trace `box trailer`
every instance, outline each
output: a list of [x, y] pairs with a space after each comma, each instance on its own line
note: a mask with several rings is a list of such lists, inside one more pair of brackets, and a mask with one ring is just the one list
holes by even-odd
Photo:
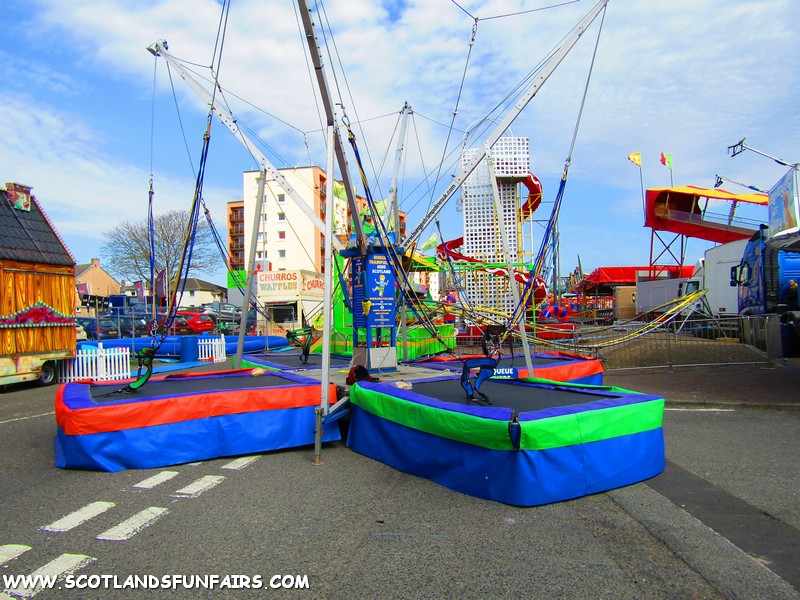
[[707, 290], [706, 300], [713, 315], [738, 315], [738, 293], [736, 287], [732, 287], [730, 283], [731, 267], [737, 266], [741, 260], [748, 240], [744, 239], [712, 247], [706, 251], [704, 257], [696, 269], [694, 275], [700, 278], [702, 287]]
[[[636, 297], [637, 313], [640, 314], [655, 310], [673, 301], [679, 297], [698, 290], [702, 282], [697, 276], [688, 278], [665, 278], [642, 281], [637, 281], [636, 288]], [[659, 312], [666, 312], [667, 307]]]

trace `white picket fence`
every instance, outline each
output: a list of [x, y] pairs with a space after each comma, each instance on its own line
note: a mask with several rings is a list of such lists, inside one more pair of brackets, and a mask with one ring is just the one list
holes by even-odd
[[83, 348], [77, 351], [75, 359], [59, 362], [58, 376], [58, 382], [64, 383], [81, 380], [108, 381], [127, 379], [131, 377], [130, 359], [130, 349], [126, 347], [105, 348], [99, 341], [96, 348]]
[[[98, 342], [97, 348], [91, 347], [78, 350], [74, 359], [58, 362], [57, 380], [61, 383], [83, 380], [110, 381], [127, 379], [131, 377], [131, 348], [125, 347], [104, 348], [102, 342]], [[210, 337], [199, 337], [198, 342], [198, 361], [218, 363], [225, 362], [227, 358], [225, 337], [216, 338]]]
[[198, 340], [198, 360], [216, 363], [225, 362], [227, 358], [225, 337], [216, 338], [210, 337], [200, 337]]

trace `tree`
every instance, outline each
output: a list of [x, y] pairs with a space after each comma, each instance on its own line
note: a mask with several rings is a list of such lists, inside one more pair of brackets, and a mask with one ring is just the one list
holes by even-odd
[[[150, 254], [147, 217], [138, 222], [124, 222], [103, 234], [107, 241], [99, 250], [110, 272], [128, 281], [150, 280]], [[178, 273], [189, 216], [189, 210], [175, 210], [154, 217], [154, 257], [156, 274], [166, 268], [170, 289], [173, 289]], [[218, 261], [224, 262], [220, 256], [210, 226], [200, 217], [192, 249], [189, 275], [194, 275], [199, 273], [212, 271], [218, 267]]]

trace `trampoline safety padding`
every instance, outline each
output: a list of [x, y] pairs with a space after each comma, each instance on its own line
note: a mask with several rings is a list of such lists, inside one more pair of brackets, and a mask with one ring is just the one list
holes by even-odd
[[[514, 380], [518, 379], [537, 378], [554, 381], [576, 383], [591, 385], [602, 385], [604, 369], [600, 360], [569, 353], [557, 352], [553, 353], [535, 353], [531, 355], [531, 365], [534, 373], [528, 373], [526, 362], [524, 355], [518, 354], [513, 356], [507, 355], [501, 357], [494, 371], [493, 378]], [[463, 355], [458, 357], [448, 356], [439, 356], [413, 362], [408, 364], [439, 370], [460, 370], [462, 361], [472, 358], [483, 357], [483, 355]]]
[[[259, 372], [247, 369], [208, 373], [197, 373], [153, 378], [145, 385], [131, 393], [118, 393], [125, 383], [66, 383], [58, 389], [55, 402], [57, 429], [55, 444], [56, 466], [61, 468], [112, 471], [153, 468], [225, 456], [231, 456], [314, 444], [315, 408], [321, 403], [321, 386], [319, 381], [291, 373]], [[323, 442], [341, 440], [337, 424], [324, 430]], [[331, 384], [329, 397], [336, 400], [335, 386]]]
[[542, 505], [604, 491], [652, 478], [663, 471], [665, 462], [662, 422], [664, 398], [611, 387], [518, 381], [487, 380], [481, 389], [494, 404], [484, 407], [468, 401], [458, 379], [414, 383], [412, 391], [384, 383], [359, 382], [350, 388], [352, 415], [346, 444], [355, 451], [404, 472], [426, 478], [461, 493], [518, 506]]

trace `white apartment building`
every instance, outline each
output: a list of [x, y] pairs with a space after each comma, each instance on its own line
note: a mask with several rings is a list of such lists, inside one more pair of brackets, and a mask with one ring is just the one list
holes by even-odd
[[[324, 237], [303, 211], [274, 179], [267, 174], [262, 209], [262, 213], [259, 217], [255, 260], [262, 270], [282, 271], [289, 270], [305, 270], [322, 273], [324, 265]], [[327, 180], [326, 173], [319, 166], [279, 169], [293, 190], [325, 221], [325, 199]], [[245, 171], [243, 175], [244, 227], [244, 256], [249, 257], [254, 224], [258, 185], [257, 178], [260, 171]], [[334, 226], [346, 234], [348, 213], [346, 200], [334, 196]]]
[[[273, 272], [305, 273], [306, 279], [313, 274], [323, 275], [324, 269], [324, 237], [304, 212], [272, 177], [267, 174], [262, 209], [258, 222], [255, 258], [257, 268], [264, 273]], [[327, 175], [323, 169], [312, 166], [280, 169], [291, 188], [325, 221]], [[241, 203], [243, 222], [236, 222], [236, 232], [229, 231], [229, 245], [244, 254], [243, 266], [247, 267], [255, 223], [259, 171], [245, 171], [243, 175], [243, 199]], [[334, 232], [344, 245], [348, 241], [350, 221], [348, 205], [341, 184], [336, 184], [333, 203], [334, 219]], [[431, 290], [433, 297], [437, 299], [440, 286], [438, 273], [413, 272], [408, 275], [414, 283]], [[271, 292], [259, 300], [269, 305], [294, 305], [296, 314], [301, 314], [300, 298], [278, 298]], [[405, 213], [400, 211], [400, 236], [405, 234]], [[359, 208], [363, 207], [365, 200], [357, 197]], [[303, 305], [302, 312], [308, 314], [311, 307]]]
[[[322, 295], [318, 285], [306, 286], [307, 282], [321, 283], [321, 275], [324, 271], [324, 235], [308, 217], [306, 212], [275, 179], [268, 174], [265, 182], [261, 214], [256, 214], [259, 170], [243, 172], [242, 232], [245, 267], [249, 260], [255, 225], [257, 222], [255, 252], [256, 269], [255, 290], [260, 304], [266, 307], [270, 323], [277, 323], [278, 330], [300, 327], [320, 309], [322, 302]], [[325, 222], [327, 174], [318, 166], [279, 169], [289, 187]], [[333, 200], [334, 232], [346, 236], [349, 212], [343, 194], [335, 194]], [[275, 334], [277, 330], [266, 333]]]

